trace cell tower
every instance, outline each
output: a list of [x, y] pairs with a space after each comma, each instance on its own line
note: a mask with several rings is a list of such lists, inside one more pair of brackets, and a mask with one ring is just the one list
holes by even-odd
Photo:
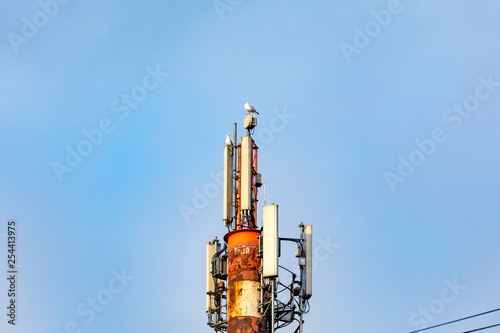
[[[300, 223], [300, 238], [281, 238], [278, 233], [278, 204], [263, 205], [262, 225], [259, 229], [257, 222], [257, 198], [258, 190], [263, 184], [263, 176], [257, 170], [258, 147], [251, 135], [257, 125], [257, 117], [251, 113], [259, 114], [247, 103], [245, 107], [249, 112], [244, 119], [244, 127], [247, 131], [246, 136], [242, 136], [239, 145], [237, 141], [237, 127], [235, 122], [233, 129], [233, 142], [227, 135], [224, 153], [223, 220], [228, 232], [224, 237], [224, 245], [216, 238], [206, 244], [206, 311], [208, 315], [208, 324], [216, 332], [239, 333], [273, 333], [278, 329], [297, 323], [296, 332], [303, 332], [303, 315], [309, 311], [309, 300], [312, 294], [312, 226]], [[282, 241], [294, 242], [298, 245], [294, 255], [298, 258], [298, 273], [279, 265], [280, 249]], [[291, 275], [291, 282], [286, 285], [279, 280], [280, 273]]]

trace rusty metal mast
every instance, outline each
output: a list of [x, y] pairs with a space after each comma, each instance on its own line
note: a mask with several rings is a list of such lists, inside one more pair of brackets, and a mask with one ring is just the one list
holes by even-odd
[[[206, 309], [208, 316], [208, 324], [215, 332], [234, 333], [274, 333], [275, 330], [289, 325], [295, 321], [299, 322], [296, 332], [302, 333], [303, 321], [302, 317], [311, 294], [311, 261], [312, 226], [300, 224], [301, 235], [299, 239], [278, 237], [278, 205], [264, 205], [262, 228], [257, 226], [257, 199], [258, 189], [263, 183], [263, 176], [257, 172], [258, 147], [251, 135], [257, 124], [257, 117], [249, 112], [244, 118], [244, 126], [247, 130], [247, 135], [241, 137], [241, 143], [237, 144], [236, 123], [233, 129], [233, 143], [227, 140], [224, 149], [224, 158], [223, 219], [228, 231], [224, 238], [224, 248], [216, 237], [212, 242], [207, 242], [206, 262], [207, 280], [207, 296]], [[297, 243], [296, 255], [299, 259], [300, 272], [298, 277], [293, 272], [291, 285], [285, 285], [278, 280], [278, 261], [280, 241], [291, 241]], [[290, 299], [285, 303], [277, 298], [278, 286], [289, 290]]]

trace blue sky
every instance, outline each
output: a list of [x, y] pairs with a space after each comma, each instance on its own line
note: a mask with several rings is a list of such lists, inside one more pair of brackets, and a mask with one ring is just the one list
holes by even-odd
[[[222, 151], [225, 135], [236, 121], [242, 135], [243, 103], [249, 101], [260, 113], [255, 137], [259, 147], [259, 169], [267, 182], [267, 201], [280, 204], [280, 236], [296, 237], [300, 221], [314, 225], [315, 269], [311, 312], [306, 316], [306, 332], [406, 332], [499, 307], [498, 261], [500, 224], [500, 135], [500, 83], [499, 4], [495, 1], [306, 1], [147, 1], [23, 1], [0, 1], [0, 151], [4, 157], [0, 167], [0, 267], [6, 275], [6, 227], [11, 218], [18, 223], [18, 315], [16, 328], [1, 320], [1, 332], [160, 332], [211, 332], [206, 324], [204, 278], [205, 242], [223, 236], [222, 197], [216, 174], [222, 170]], [[432, 331], [438, 333], [455, 333], [500, 322], [500, 312]], [[6, 280], [1, 281], [0, 304], [7, 306]], [[281, 262], [295, 266], [291, 246]], [[92, 298], [102, 302], [92, 308]], [[67, 157], [74, 150], [80, 157]]]

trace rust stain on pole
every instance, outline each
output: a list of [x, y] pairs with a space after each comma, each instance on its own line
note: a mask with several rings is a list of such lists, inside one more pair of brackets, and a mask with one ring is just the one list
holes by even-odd
[[261, 232], [257, 230], [248, 229], [234, 231], [226, 235], [225, 239], [228, 244], [228, 313], [228, 333], [267, 333], [267, 322], [262, 317], [259, 310], [260, 290], [260, 277], [258, 271], [262, 261], [257, 257], [258, 251], [258, 241], [257, 237]]

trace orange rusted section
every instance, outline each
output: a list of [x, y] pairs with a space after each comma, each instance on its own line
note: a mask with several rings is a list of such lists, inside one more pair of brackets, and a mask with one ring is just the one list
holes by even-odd
[[236, 317], [231, 321], [229, 321], [228, 326], [228, 333], [233, 333], [231, 332], [240, 333], [263, 333], [267, 332], [266, 325], [266, 320], [261, 321], [261, 318], [249, 317]]
[[260, 230], [250, 230], [246, 229], [233, 231], [225, 235], [224, 239], [228, 244], [228, 286], [227, 303], [228, 333], [263, 333], [267, 332], [267, 321], [262, 316], [259, 311], [260, 289], [260, 281], [259, 268], [261, 265], [261, 260], [258, 256], [258, 237], [260, 234]]
[[249, 246], [247, 247], [240, 247], [229, 250], [228, 256], [228, 260], [229, 270], [231, 277], [229, 283], [229, 288], [231, 288], [235, 281], [240, 281], [244, 280], [249, 281], [260, 281], [260, 277], [258, 271], [260, 264], [260, 259], [257, 258], [257, 246]]
[[257, 237], [260, 235], [260, 231], [256, 230], [238, 230], [229, 233], [223, 238], [228, 244], [228, 248], [231, 249], [235, 247], [244, 246], [258, 246], [258, 241]]

